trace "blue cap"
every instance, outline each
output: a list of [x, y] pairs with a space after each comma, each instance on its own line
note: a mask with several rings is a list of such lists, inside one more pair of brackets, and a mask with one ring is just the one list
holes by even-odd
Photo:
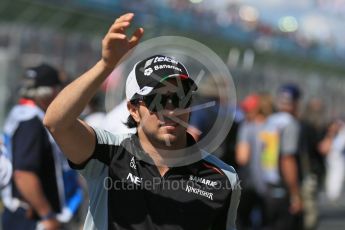
[[278, 91], [279, 96], [281, 96], [291, 101], [296, 101], [300, 99], [302, 94], [300, 88], [295, 84], [291, 83], [289, 84], [285, 84], [281, 86], [280, 87]]

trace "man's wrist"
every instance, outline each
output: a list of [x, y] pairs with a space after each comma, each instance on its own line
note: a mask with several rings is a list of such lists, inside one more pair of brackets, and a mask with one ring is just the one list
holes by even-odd
[[51, 211], [46, 214], [40, 217], [41, 220], [43, 221], [53, 219], [57, 218], [56, 217], [56, 213], [52, 211]]
[[301, 197], [299, 193], [295, 193], [295, 194], [290, 195], [290, 202], [293, 203], [301, 200]]
[[100, 65], [103, 70], [107, 72], [111, 72], [110, 73], [115, 69], [116, 65], [116, 64], [114, 65], [110, 65], [104, 61], [102, 58], [101, 61], [100, 59], [96, 65]]

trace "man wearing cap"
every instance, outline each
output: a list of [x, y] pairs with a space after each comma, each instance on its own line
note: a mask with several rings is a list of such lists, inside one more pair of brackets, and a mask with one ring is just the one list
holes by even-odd
[[89, 210], [84, 229], [236, 229], [234, 225], [239, 198], [239, 189], [237, 175], [233, 169], [216, 158], [198, 149], [193, 138], [186, 132], [190, 112], [191, 94], [197, 88], [183, 64], [173, 58], [162, 55], [155, 55], [138, 62], [128, 76], [126, 83], [126, 91], [127, 105], [130, 115], [127, 122], [128, 126], [137, 128], [137, 134], [115, 135], [100, 129], [93, 128], [78, 119], [79, 115], [100, 86], [125, 54], [138, 43], [143, 34], [143, 28], [138, 28], [130, 38], [125, 35], [125, 29], [129, 27], [134, 15], [130, 13], [119, 17], [109, 30], [102, 43], [102, 58], [96, 65], [65, 88], [53, 102], [47, 111], [44, 122], [69, 159], [72, 166], [80, 171], [87, 181], [90, 197]]
[[[239, 207], [239, 225], [244, 229], [249, 229], [255, 226], [260, 229], [265, 229], [265, 216], [264, 197], [266, 197], [267, 189], [265, 178], [265, 165], [262, 164], [263, 158], [267, 149], [272, 149], [270, 143], [272, 139], [274, 139], [275, 130], [267, 124], [266, 125], [267, 119], [271, 114], [273, 109], [273, 104], [270, 95], [264, 92], [247, 95], [241, 103], [241, 107], [245, 114], [246, 119], [240, 126], [237, 140], [236, 151], [236, 157], [240, 179], [244, 178], [242, 198], [242, 201]], [[259, 223], [257, 219], [253, 218], [253, 213], [258, 213], [262, 216]]]
[[44, 112], [52, 100], [60, 90], [62, 84], [57, 71], [46, 63], [38, 66], [27, 69], [24, 76], [20, 90], [21, 97], [18, 104], [13, 107], [8, 116], [5, 122], [4, 131], [4, 143], [8, 150], [13, 164], [13, 177], [11, 183], [3, 190], [2, 195], [5, 208], [2, 218], [2, 225], [3, 229], [36, 229], [39, 222], [44, 229], [58, 229], [59, 224], [56, 219], [55, 214], [61, 211], [61, 194], [59, 194], [59, 186], [61, 177], [60, 173], [61, 167], [58, 161], [54, 155], [54, 147], [51, 143], [52, 139], [44, 127], [42, 121], [44, 116]]
[[278, 112], [272, 115], [268, 118], [267, 125], [275, 130], [276, 135], [271, 134], [265, 138], [267, 148], [263, 152], [261, 163], [265, 171], [264, 176], [268, 186], [268, 191], [265, 197], [267, 220], [270, 229], [299, 229], [301, 226], [301, 215], [303, 208], [299, 183], [298, 178], [298, 170], [296, 156], [298, 154], [299, 140], [299, 125], [296, 119], [299, 99], [301, 94], [299, 88], [294, 84], [284, 84], [278, 89], [277, 98], [277, 106]]

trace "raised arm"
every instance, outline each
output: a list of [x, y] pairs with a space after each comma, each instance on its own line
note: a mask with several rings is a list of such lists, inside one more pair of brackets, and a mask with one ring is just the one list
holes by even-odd
[[91, 69], [75, 80], [61, 91], [61, 92], [50, 105], [46, 113], [44, 120], [44, 124], [49, 130], [60, 147], [69, 160], [76, 164], [80, 164], [86, 161], [91, 155], [95, 146], [95, 135], [91, 127], [84, 122], [78, 119], [79, 115], [86, 106], [90, 100], [95, 94], [102, 83], [113, 70], [122, 57], [132, 48], [137, 45], [144, 32], [142, 28], [137, 29], [131, 37], [127, 38], [125, 32], [133, 19], [134, 14], [129, 13], [121, 16], [113, 23], [102, 42], [102, 58]]
[[235, 150], [236, 154], [235, 156], [236, 162], [239, 166], [243, 166], [247, 165], [249, 161], [251, 156], [250, 139], [249, 128], [247, 123], [244, 123], [240, 126], [237, 138], [236, 148]]
[[283, 131], [281, 137], [281, 141], [280, 145], [281, 151], [281, 155], [280, 159], [281, 169], [282, 176], [285, 183], [289, 192], [290, 200], [290, 206], [289, 211], [290, 209], [291, 214], [296, 214], [302, 211], [303, 207], [298, 180], [298, 169], [296, 160], [295, 155], [298, 151], [298, 141], [300, 133], [299, 128], [297, 122], [295, 122], [286, 127]]

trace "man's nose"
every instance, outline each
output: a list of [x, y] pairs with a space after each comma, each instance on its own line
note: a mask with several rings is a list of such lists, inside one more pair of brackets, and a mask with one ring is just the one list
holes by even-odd
[[162, 112], [163, 112], [163, 115], [173, 116], [175, 114], [176, 108], [173, 104], [171, 99], [168, 99], [168, 100]]
[[169, 98], [167, 101], [166, 106], [165, 104], [165, 109], [168, 110], [175, 110], [175, 106], [173, 104], [172, 99]]

